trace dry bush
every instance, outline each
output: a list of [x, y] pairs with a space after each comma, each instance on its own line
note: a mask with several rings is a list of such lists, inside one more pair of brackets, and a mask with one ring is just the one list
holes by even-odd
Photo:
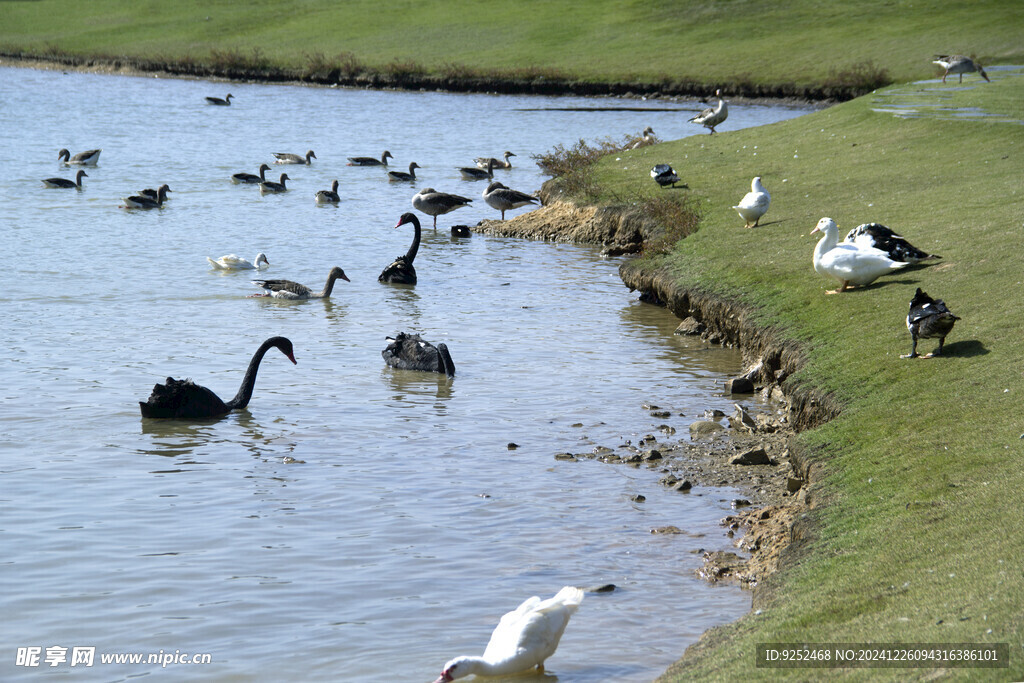
[[697, 231], [702, 217], [697, 204], [688, 194], [672, 193], [672, 196], [660, 195], [645, 197], [637, 202], [640, 210], [655, 219], [663, 228], [662, 234], [644, 243], [645, 253], [668, 253], [678, 241]]

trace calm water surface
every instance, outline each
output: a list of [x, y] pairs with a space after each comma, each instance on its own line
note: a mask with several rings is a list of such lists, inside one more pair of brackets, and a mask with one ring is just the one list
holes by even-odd
[[[737, 353], [674, 337], [672, 315], [636, 301], [617, 278], [618, 260], [600, 258], [595, 248], [486, 237], [451, 238], [449, 226], [497, 216], [479, 197], [484, 184], [461, 181], [455, 167], [511, 149], [515, 169], [496, 172], [507, 185], [532, 193], [543, 180], [529, 156], [578, 139], [621, 138], [650, 124], [663, 140], [701, 132], [680, 111], [553, 111], [595, 103], [581, 99], [380, 92], [111, 76], [0, 68], [0, 135], [9, 162], [0, 176], [5, 324], [0, 329], [0, 513], [4, 552], [0, 560], [0, 679], [66, 674], [77, 680], [118, 680], [162, 673], [159, 665], [101, 665], [99, 653], [211, 653], [210, 665], [169, 665], [173, 679], [431, 681], [450, 656], [481, 653], [498, 618], [531, 594], [551, 595], [564, 585], [617, 584], [616, 593], [588, 595], [548, 666], [548, 681], [645, 681], [654, 678], [706, 629], [745, 613], [749, 597], [733, 588], [710, 588], [693, 577], [703, 545], [719, 547], [729, 490], [682, 495], [662, 490], [657, 472], [596, 463], [554, 461], [553, 454], [633, 442], [667, 422], [681, 431], [706, 407], [730, 409], [719, 382], [740, 365]], [[191, 423], [142, 420], [136, 403], [167, 375], [191, 377], [227, 398], [234, 395], [249, 357], [262, 340], [275, 334], [294, 340], [298, 366], [273, 351], [265, 358], [250, 407], [218, 421]], [[427, 229], [416, 263], [418, 286], [381, 286], [375, 277], [413, 238], [409, 227], [392, 228], [418, 186], [475, 196], [474, 206], [441, 218], [437, 232]], [[341, 265], [353, 282], [339, 282], [331, 299], [292, 303], [249, 298], [252, 275], [211, 272], [205, 256], [266, 252], [273, 266], [263, 273], [321, 287], [330, 267]], [[387, 369], [380, 356], [386, 336], [403, 329], [449, 345], [459, 370], [455, 380]], [[273, 151], [318, 154], [311, 167], [288, 166], [290, 193], [266, 197], [227, 178], [273, 160]], [[55, 161], [60, 147], [104, 150], [81, 191], [44, 189], [40, 178], [75, 175]], [[17, 667], [18, 647], [96, 647], [94, 667]], [[388, 148], [398, 169], [419, 162], [419, 184], [389, 184], [381, 169], [346, 167], [348, 155], [379, 155]], [[165, 181], [173, 191], [164, 210], [137, 213], [119, 208], [120, 198]], [[726, 129], [790, 118], [801, 110], [735, 106]], [[315, 207], [313, 193], [340, 183], [340, 207]], [[231, 108], [205, 106], [203, 96], [235, 94]], [[670, 523], [690, 535], [653, 536], [649, 529]], [[668, 420], [652, 417], [644, 402], [673, 411]]]

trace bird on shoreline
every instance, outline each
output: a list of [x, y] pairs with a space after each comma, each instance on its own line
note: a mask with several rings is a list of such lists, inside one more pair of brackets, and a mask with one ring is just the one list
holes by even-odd
[[491, 157], [482, 157], [474, 159], [476, 166], [481, 169], [486, 169], [490, 163], [494, 169], [510, 169], [513, 167], [508, 157], [517, 156], [510, 151], [505, 151], [503, 155], [503, 160]]
[[243, 173], [245, 172], [236, 173], [231, 176], [232, 183], [239, 184], [257, 184], [265, 181], [265, 172], [272, 169], [270, 166], [264, 163], [258, 168], [259, 174]]
[[936, 55], [932, 63], [944, 68], [944, 72], [942, 78], [944, 84], [947, 76], [951, 74], [959, 74], [959, 83], [962, 83], [963, 74], [976, 72], [980, 74], [987, 82], [991, 82], [983, 68], [969, 57], [962, 55]]
[[333, 267], [329, 273], [325, 286], [320, 293], [314, 293], [309, 287], [293, 281], [281, 279], [253, 280], [252, 283], [263, 289], [263, 293], [250, 295], [250, 298], [268, 297], [287, 300], [300, 300], [330, 298], [336, 279], [350, 280], [340, 267]]
[[305, 156], [291, 153], [273, 153], [276, 159], [275, 164], [307, 165], [311, 165], [311, 159], [317, 158], [315, 154], [312, 150], [308, 150]]
[[316, 204], [338, 204], [340, 201], [340, 197], [338, 193], [339, 181], [336, 179], [332, 181], [332, 186], [330, 190], [321, 190], [316, 192], [315, 197]]
[[540, 202], [536, 197], [520, 191], [511, 189], [499, 182], [491, 182], [482, 194], [483, 198], [488, 205], [501, 212], [501, 220], [505, 220], [505, 211]]
[[206, 102], [211, 105], [222, 106], [230, 106], [231, 102], [229, 101], [233, 98], [233, 94], [228, 93], [225, 99], [214, 97], [209, 96], [205, 97]]
[[44, 179], [42, 181], [45, 187], [52, 188], [71, 188], [82, 189], [82, 177], [89, 177], [84, 170], [78, 170], [75, 181], [68, 179], [57, 177]]
[[527, 599], [519, 607], [503, 616], [494, 630], [482, 656], [460, 656], [446, 663], [440, 676], [434, 683], [446, 683], [469, 675], [494, 676], [522, 673], [534, 668], [539, 672], [544, 672], [544, 661], [554, 654], [571, 616], [576, 612], [584, 597], [584, 590], [566, 585], [553, 597], [546, 600], [536, 596]]
[[[906, 319], [906, 325], [912, 336], [912, 345], [911, 354], [901, 355], [901, 358], [931, 358], [941, 355], [945, 338], [952, 329], [956, 321], [961, 319], [951, 312], [942, 300], [936, 300], [927, 295], [921, 288], [917, 288], [915, 294], [910, 303], [909, 312]], [[920, 357], [916, 350], [918, 339], [939, 338], [937, 350]]]
[[652, 127], [648, 126], [641, 133], [640, 138], [631, 145], [630, 149], [637, 149], [646, 145], [652, 144], [657, 141]]
[[348, 157], [348, 166], [388, 166], [387, 159], [395, 157], [388, 151], [386, 149], [379, 160], [372, 157]]
[[72, 156], [67, 149], [63, 148], [58, 151], [58, 160], [63, 162], [66, 165], [75, 165], [96, 166], [102, 149], [94, 149], [79, 153]]
[[458, 195], [440, 192], [432, 188], [424, 188], [414, 195], [411, 201], [414, 209], [433, 217], [433, 226], [436, 230], [437, 216], [445, 214], [468, 205], [474, 200]]
[[752, 178], [751, 191], [744, 196], [738, 205], [732, 207], [745, 221], [745, 228], [757, 227], [760, 219], [769, 209], [771, 196], [761, 183], [761, 176]]
[[222, 256], [216, 259], [210, 257], [206, 257], [208, 261], [215, 270], [244, 270], [261, 269], [270, 265], [265, 253], [261, 252], [251, 262], [234, 254], [230, 254]]
[[933, 254], [929, 254], [917, 248], [904, 238], [896, 233], [886, 226], [878, 223], [869, 223], [860, 225], [850, 231], [844, 238], [844, 242], [857, 244], [878, 249], [885, 252], [895, 261], [900, 261], [915, 264], [928, 259], [938, 259], [943, 257]]
[[198, 419], [219, 417], [233, 410], [246, 408], [252, 395], [259, 366], [266, 352], [271, 348], [277, 348], [296, 365], [292, 342], [284, 337], [271, 337], [262, 343], [251, 359], [238, 392], [234, 398], [225, 403], [215, 393], [203, 386], [194, 384], [191, 379], [178, 380], [168, 377], [165, 384], [156, 384], [146, 402], [139, 402], [142, 418], [161, 418]]
[[390, 171], [387, 173], [389, 181], [394, 182], [407, 181], [411, 182], [416, 180], [414, 168], [422, 168], [415, 162], [410, 163], [408, 172], [396, 171]]
[[822, 232], [823, 236], [815, 247], [812, 260], [814, 269], [819, 274], [834, 278], [842, 284], [838, 289], [826, 291], [827, 295], [846, 291], [849, 287], [868, 285], [882, 275], [907, 267], [907, 263], [893, 261], [884, 251], [851, 243], [838, 243], [838, 229], [836, 223], [830, 218], [824, 216], [810, 233]]
[[715, 133], [715, 127], [725, 121], [728, 116], [728, 108], [726, 103], [721, 96], [721, 90], [717, 89], [715, 95], [718, 99], [718, 104], [714, 107], [705, 109], [688, 121], [699, 124], [709, 129], [709, 134]]

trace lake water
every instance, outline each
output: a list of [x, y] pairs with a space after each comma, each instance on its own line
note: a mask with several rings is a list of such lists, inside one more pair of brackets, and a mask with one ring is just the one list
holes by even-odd
[[[708, 627], [737, 618], [749, 608], [749, 596], [732, 587], [709, 587], [694, 577], [699, 548], [725, 546], [718, 520], [727, 513], [730, 490], [706, 490], [684, 495], [662, 489], [657, 470], [553, 459], [557, 452], [619, 446], [670, 424], [680, 432], [705, 408], [732, 409], [720, 381], [740, 367], [739, 353], [673, 336], [676, 319], [625, 290], [617, 275], [618, 259], [602, 259], [597, 248], [486, 237], [452, 238], [449, 226], [498, 216], [478, 197], [484, 185], [460, 180], [456, 167], [511, 149], [515, 168], [495, 173], [509, 186], [532, 193], [544, 179], [529, 156], [583, 139], [620, 138], [650, 125], [663, 140], [704, 132], [665, 103], [600, 100], [599, 106], [649, 107], [648, 111], [563, 111], [596, 103], [582, 99], [388, 92], [229, 83], [0, 68], [0, 136], [9, 161], [0, 179], [4, 325], [0, 328], [0, 506], [3, 552], [0, 562], [0, 679], [34, 679], [43, 672], [105, 682], [163, 673], [159, 664], [100, 664], [101, 653], [210, 654], [210, 664], [168, 664], [173, 680], [428, 681], [453, 655], [481, 653], [498, 618], [531, 594], [551, 595], [564, 585], [616, 584], [618, 591], [588, 595], [548, 665], [547, 681], [651, 681]], [[143, 420], [137, 404], [166, 376], [191, 377], [226, 398], [233, 396], [253, 350], [273, 334], [293, 340], [297, 366], [272, 349], [264, 360], [249, 409], [206, 422]], [[393, 228], [416, 189], [427, 186], [476, 198], [472, 207], [439, 218], [439, 230], [425, 229], [416, 287], [378, 284], [377, 274], [412, 241], [410, 227]], [[252, 273], [220, 274], [204, 258], [233, 252], [251, 259], [260, 250], [270, 258], [263, 276], [297, 280], [318, 290], [335, 264], [348, 273], [329, 300], [290, 302], [250, 298]], [[386, 368], [380, 355], [387, 336], [403, 329], [449, 345], [458, 369], [455, 379]], [[291, 175], [288, 194], [262, 197], [254, 186], [231, 185], [229, 175], [272, 162], [275, 151], [317, 154], [311, 166], [274, 167]], [[59, 148], [104, 150], [80, 191], [45, 189], [41, 178], [75, 175], [55, 159]], [[345, 166], [347, 155], [379, 155], [388, 148], [396, 168], [421, 164], [417, 185], [388, 183], [382, 169]], [[734, 106], [724, 130], [793, 117], [803, 110]], [[145, 212], [119, 209], [122, 197], [166, 182], [173, 191], [164, 209]], [[312, 195], [340, 180], [340, 207], [316, 207]], [[72, 648], [95, 648], [93, 667], [71, 666]], [[232, 107], [206, 106], [203, 97], [235, 95]], [[651, 528], [675, 524], [689, 535], [652, 535]], [[673, 411], [669, 419], [652, 417], [646, 402]], [[54, 648], [67, 648], [67, 661], [48, 666]], [[23, 665], [31, 647], [41, 648], [39, 666]]]

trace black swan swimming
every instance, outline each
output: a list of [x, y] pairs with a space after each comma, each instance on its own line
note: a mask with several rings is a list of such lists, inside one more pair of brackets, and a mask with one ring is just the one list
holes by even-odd
[[417, 278], [413, 262], [418, 250], [421, 239], [421, 225], [417, 217], [408, 211], [401, 216], [400, 221], [396, 224], [396, 228], [404, 224], [412, 223], [414, 228], [414, 239], [406, 254], [398, 257], [382, 271], [377, 280], [382, 283], [416, 284]]
[[237, 395], [226, 403], [210, 390], [205, 387], [194, 384], [190, 379], [178, 380], [168, 377], [165, 384], [156, 384], [151, 394], [146, 402], [139, 402], [142, 418], [210, 418], [222, 416], [232, 410], [245, 408], [250, 401], [260, 363], [268, 350], [275, 346], [295, 364], [292, 341], [284, 337], [277, 336], [268, 339], [262, 343], [251, 359]]
[[447, 347], [444, 343], [439, 343], [436, 347], [432, 344], [421, 339], [420, 334], [412, 335], [401, 332], [393, 338], [387, 338], [389, 344], [381, 353], [387, 365], [400, 369], [416, 370], [442, 373], [452, 377], [455, 373], [455, 367]]
[[331, 295], [336, 280], [340, 278], [346, 281], [350, 281], [341, 267], [333, 267], [329, 274], [323, 290], [319, 293], [313, 293], [309, 287], [293, 281], [281, 279], [253, 280], [252, 282], [263, 289], [264, 293], [251, 295], [249, 297], [269, 297], [290, 300], [299, 300], [327, 298]]

